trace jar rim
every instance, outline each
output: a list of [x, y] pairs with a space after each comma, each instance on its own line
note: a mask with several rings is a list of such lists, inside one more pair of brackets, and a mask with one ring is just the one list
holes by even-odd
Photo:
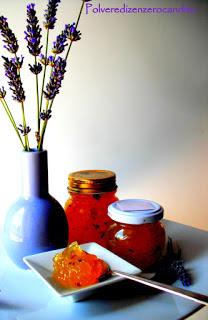
[[111, 219], [118, 222], [123, 223], [136, 225], [140, 224], [149, 223], [153, 223], [162, 219], [163, 217], [164, 211], [163, 207], [159, 204], [153, 201], [144, 199], [122, 199], [124, 200], [119, 200], [109, 205], [108, 210], [108, 214]]
[[70, 192], [83, 193], [95, 193], [106, 192], [115, 191], [117, 188], [116, 181], [116, 177], [115, 173], [109, 170], [81, 170], [83, 171], [78, 171], [70, 173], [68, 177], [68, 191]]

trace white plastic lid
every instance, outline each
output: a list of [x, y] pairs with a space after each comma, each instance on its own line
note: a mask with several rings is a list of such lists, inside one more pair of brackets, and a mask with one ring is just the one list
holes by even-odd
[[138, 225], [136, 224], [152, 223], [162, 219], [164, 210], [163, 209], [158, 203], [149, 200], [139, 199], [127, 199], [123, 200], [120, 200], [113, 203], [108, 207], [108, 213], [109, 217], [113, 220], [122, 223], [131, 224]]

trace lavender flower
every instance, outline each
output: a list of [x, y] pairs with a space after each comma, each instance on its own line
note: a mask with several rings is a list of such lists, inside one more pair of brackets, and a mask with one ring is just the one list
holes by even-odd
[[47, 59], [43, 54], [40, 54], [39, 57], [40, 62], [44, 65], [48, 65], [49, 63], [48, 57]]
[[6, 92], [3, 86], [1, 89], [0, 87], [0, 99], [4, 99], [5, 95], [6, 97]]
[[54, 56], [48, 56], [47, 58], [42, 54], [40, 54], [39, 57], [39, 59], [42, 64], [47, 66], [48, 65], [52, 66], [53, 68], [54, 64]]
[[61, 1], [59, 0], [49, 0], [48, 2], [47, 9], [45, 11], [46, 13], [44, 15], [45, 18], [44, 25], [46, 29], [54, 29], [54, 26], [57, 19], [55, 18], [58, 5]]
[[58, 35], [55, 42], [53, 42], [53, 46], [52, 51], [53, 53], [58, 54], [62, 53], [67, 45], [68, 44], [65, 44], [67, 40], [67, 36], [66, 29], [62, 31], [60, 35]]
[[25, 37], [28, 43], [27, 47], [29, 50], [30, 54], [33, 54], [31, 55], [36, 56], [40, 54], [42, 46], [40, 46], [41, 34], [41, 30], [42, 30], [38, 24], [39, 21], [38, 20], [36, 16], [35, 5], [35, 4], [30, 3], [32, 4], [27, 5], [27, 23], [26, 30], [28, 30], [24, 32], [26, 36]]
[[8, 19], [3, 16], [1, 16], [0, 19], [0, 32], [2, 36], [4, 39], [3, 41], [7, 44], [3, 46], [11, 53], [15, 54], [18, 50], [19, 46], [18, 47], [18, 42], [14, 34], [10, 28], [9, 27], [7, 20]]
[[59, 88], [61, 87], [61, 83], [64, 78], [64, 73], [66, 72], [65, 67], [66, 69], [66, 60], [61, 58], [62, 57], [58, 57], [54, 62], [54, 65], [52, 74], [50, 78], [50, 80], [46, 87], [46, 91], [44, 91], [44, 95], [47, 100], [51, 100], [55, 98], [56, 94], [60, 93], [59, 92]]
[[10, 87], [10, 89], [13, 93], [13, 99], [19, 102], [23, 102], [25, 99], [25, 95], [21, 80], [18, 71], [18, 69], [15, 62], [11, 58], [10, 60], [6, 57], [2, 57], [4, 60], [5, 75], [9, 78], [10, 81], [8, 83]]
[[54, 66], [55, 58], [54, 56], [48, 56], [48, 62], [49, 66], [53, 67]]
[[36, 75], [40, 73], [42, 70], [42, 65], [39, 63], [33, 65], [29, 64], [29, 69], [32, 73]]
[[50, 109], [49, 109], [46, 111], [43, 110], [40, 114], [40, 119], [44, 120], [42, 121], [49, 120], [51, 118], [51, 114], [52, 110]]
[[24, 137], [25, 136], [29, 134], [28, 133], [32, 130], [31, 129], [29, 126], [24, 127], [20, 124], [18, 128], [18, 129], [21, 133]]
[[16, 56], [17, 57], [12, 58], [11, 60], [18, 70], [19, 69], [22, 67], [24, 58], [22, 55], [21, 58]]
[[81, 32], [76, 29], [75, 23], [71, 24], [71, 25], [69, 24], [65, 25], [65, 27], [66, 37], [72, 41], [77, 41], [81, 39]]
[[184, 266], [184, 262], [181, 258], [181, 260], [176, 260], [172, 262], [171, 267], [175, 273], [177, 277], [181, 282], [183, 285], [184, 286], [190, 286], [192, 283], [191, 275], [189, 273], [185, 268]]

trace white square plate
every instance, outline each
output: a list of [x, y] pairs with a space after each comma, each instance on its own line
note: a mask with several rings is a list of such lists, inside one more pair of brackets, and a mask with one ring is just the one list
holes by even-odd
[[[99, 288], [122, 280], [122, 278], [118, 276], [113, 276], [96, 284], [87, 287], [81, 288], [64, 288], [54, 281], [51, 276], [53, 271], [53, 257], [64, 249], [57, 249], [59, 250], [50, 251], [25, 257], [23, 259], [26, 264], [34, 271], [38, 274], [45, 283], [59, 295], [63, 297], [70, 297], [73, 301], [77, 301], [85, 298], [91, 294], [94, 290]], [[142, 273], [140, 269], [131, 264], [114, 254], [110, 251], [94, 242], [81, 245], [81, 248], [87, 252], [94, 254], [98, 257], [105, 261], [109, 266], [111, 270], [115, 269], [116, 270], [123, 271], [132, 274], [137, 274]]]

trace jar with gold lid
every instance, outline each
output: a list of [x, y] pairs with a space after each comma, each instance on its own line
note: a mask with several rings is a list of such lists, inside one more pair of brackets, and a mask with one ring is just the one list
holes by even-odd
[[118, 200], [115, 194], [117, 189], [116, 180], [116, 176], [114, 172], [107, 170], [84, 170], [71, 173], [68, 177], [68, 189], [70, 196], [65, 205], [65, 210], [68, 221], [69, 231], [69, 242], [77, 241], [80, 244], [90, 242], [96, 242], [102, 246], [106, 246], [106, 232], [111, 222], [111, 220], [107, 213], [110, 204]]
[[108, 214], [113, 221], [107, 232], [107, 248], [116, 254], [145, 271], [152, 271], [157, 264], [164, 253], [166, 248], [166, 234], [165, 229], [161, 220], [163, 217], [164, 209], [157, 203], [149, 200], [137, 199], [126, 199], [115, 202], [108, 207]]

